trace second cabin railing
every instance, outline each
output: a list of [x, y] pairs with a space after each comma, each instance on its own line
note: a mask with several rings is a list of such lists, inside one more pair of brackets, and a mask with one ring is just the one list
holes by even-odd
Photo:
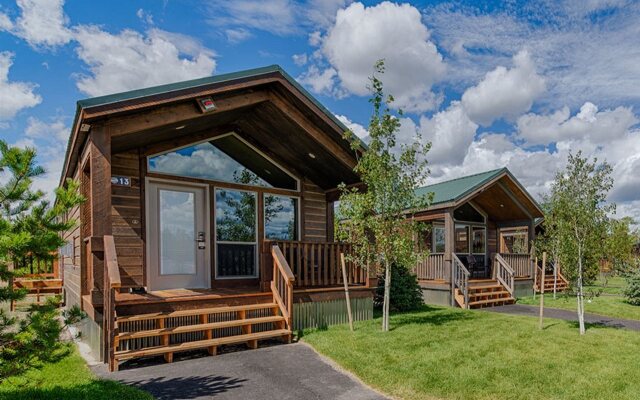
[[507, 253], [500, 253], [500, 255], [505, 262], [511, 267], [514, 272], [515, 277], [520, 278], [532, 278], [532, 265], [533, 263], [529, 254], [521, 253], [523, 254]]
[[415, 270], [416, 275], [419, 280], [436, 280], [449, 281], [450, 275], [450, 270], [446, 266], [444, 255], [443, 253], [439, 254], [431, 254], [417, 262]]
[[514, 271], [506, 261], [500, 254], [495, 254], [494, 272], [495, 278], [503, 285], [512, 296], [514, 295], [515, 285], [515, 275]]
[[104, 245], [104, 260], [105, 266], [104, 285], [103, 320], [105, 349], [107, 353], [105, 356], [111, 372], [117, 369], [117, 363], [115, 359], [115, 351], [118, 346], [117, 339], [118, 328], [116, 317], [116, 292], [121, 288], [121, 281], [114, 239], [112, 235], [105, 235], [103, 239]]
[[458, 257], [454, 254], [452, 254], [452, 263], [453, 285], [454, 292], [453, 295], [455, 295], [455, 289], [459, 289], [461, 294], [463, 295], [465, 308], [469, 308], [469, 283], [470, 273]]
[[[340, 253], [347, 255], [353, 250], [350, 244], [334, 242], [275, 241], [266, 241], [265, 245], [271, 248], [277, 245], [295, 277], [295, 287], [307, 288], [339, 286], [344, 283], [340, 262]], [[352, 285], [366, 285], [368, 277], [366, 269], [358, 266], [347, 258], [346, 265], [347, 284]]]
[[273, 278], [271, 282], [271, 288], [273, 295], [274, 302], [278, 305], [282, 315], [285, 319], [286, 329], [291, 330], [293, 326], [293, 289], [295, 277], [288, 264], [281, 250], [277, 244], [274, 244], [271, 249], [271, 253], [273, 260]]

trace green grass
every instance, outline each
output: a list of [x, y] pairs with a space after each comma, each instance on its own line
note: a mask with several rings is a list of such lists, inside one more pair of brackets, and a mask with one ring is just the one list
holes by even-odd
[[[590, 294], [585, 301], [585, 311], [588, 312], [612, 317], [625, 319], [640, 320], [640, 306], [635, 306], [627, 303], [622, 293], [626, 284], [624, 278], [620, 277], [612, 277], [605, 283], [604, 279], [599, 279], [592, 285], [585, 287], [586, 294]], [[552, 293], [545, 293], [545, 307], [573, 310], [577, 310], [577, 304], [575, 296], [559, 294], [554, 301]], [[539, 297], [524, 297], [517, 300], [519, 304], [539, 305]]]
[[142, 399], [153, 399], [151, 395], [140, 390], [112, 381], [102, 380], [95, 378], [80, 355], [76, 351], [74, 346], [73, 351], [57, 362], [45, 365], [40, 369], [33, 369], [22, 375], [10, 379], [0, 384], [0, 400], [70, 399], [79, 400], [83, 399], [92, 400], [129, 399], [133, 400]]
[[380, 318], [359, 323], [352, 334], [345, 325], [331, 327], [326, 330], [307, 331], [303, 339], [321, 353], [329, 357], [373, 387], [391, 396], [404, 399], [616, 399], [637, 399], [640, 390], [640, 356], [640, 332], [590, 326], [585, 336], [580, 337], [576, 325], [570, 322], [546, 319], [546, 329], [538, 331], [536, 318], [425, 306], [422, 311], [393, 315], [391, 319], [392, 331], [385, 333], [380, 331]]

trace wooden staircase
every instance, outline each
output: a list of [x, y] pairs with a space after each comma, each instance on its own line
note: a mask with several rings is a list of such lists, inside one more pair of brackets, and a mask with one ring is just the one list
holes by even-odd
[[259, 303], [253, 304], [184, 310], [116, 317], [118, 332], [115, 336], [115, 351], [114, 356], [116, 363], [120, 361], [147, 356], [164, 355], [165, 361], [172, 362], [174, 353], [193, 350], [206, 349], [210, 355], [216, 355], [218, 346], [225, 345], [244, 344], [253, 349], [257, 348], [259, 340], [279, 338], [286, 342], [291, 342], [292, 332], [286, 325], [286, 319], [280, 312], [279, 306], [275, 303]]
[[468, 307], [465, 302], [464, 295], [460, 289], [456, 288], [454, 297], [457, 303], [461, 308], [470, 308], [475, 309], [511, 304], [515, 303], [515, 298], [509, 292], [505, 286], [495, 279], [486, 279], [484, 280], [476, 280], [470, 281], [467, 288], [468, 292]]
[[[535, 286], [535, 290], [537, 293], [541, 293], [543, 289], [545, 293], [553, 292], [554, 288], [554, 282], [553, 271], [545, 275], [544, 285], [540, 285], [541, 278], [538, 279]], [[556, 292], [563, 292], [569, 289], [569, 284], [565, 277], [560, 274], [558, 274], [556, 285]], [[540, 287], [543, 286], [543, 288]]]
[[206, 349], [210, 355], [215, 355], [220, 345], [246, 344], [250, 348], [257, 348], [259, 340], [280, 339], [289, 344], [292, 338], [293, 312], [293, 287], [295, 278], [279, 247], [275, 244], [271, 249], [273, 264], [273, 277], [269, 292], [231, 296], [223, 301], [230, 303], [207, 304], [201, 301], [180, 302], [176, 300], [163, 302], [169, 309], [155, 310], [156, 304], [144, 304], [145, 313], [141, 313], [139, 307], [118, 300], [121, 286], [118, 263], [113, 236], [104, 235], [104, 249], [106, 269], [104, 286], [103, 323], [105, 351], [105, 359], [111, 372], [117, 370], [120, 361], [149, 356], [163, 355], [166, 362], [172, 362], [174, 353], [193, 350]]

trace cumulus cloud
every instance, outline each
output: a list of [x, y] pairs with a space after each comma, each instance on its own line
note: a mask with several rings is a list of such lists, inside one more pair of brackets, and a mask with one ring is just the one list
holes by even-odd
[[535, 66], [528, 52], [524, 50], [517, 53], [513, 58], [513, 68], [509, 69], [499, 66], [485, 75], [483, 79], [475, 86], [468, 88], [462, 96], [462, 103], [469, 117], [476, 122], [485, 126], [489, 125], [495, 120], [502, 117], [513, 118], [530, 109], [535, 99], [545, 91], [545, 79], [536, 73]]
[[609, 142], [622, 137], [638, 120], [630, 107], [619, 107], [615, 109], [599, 111], [597, 106], [590, 102], [585, 102], [575, 116], [571, 117], [569, 108], [565, 107], [548, 115], [541, 115], [532, 113], [521, 116], [517, 121], [517, 128], [520, 137], [530, 144], [547, 144], [558, 141], [586, 138], [595, 143]]
[[0, 52], [0, 122], [12, 119], [18, 112], [26, 108], [34, 107], [42, 101], [42, 98], [34, 92], [36, 85], [28, 82], [11, 82], [9, 79], [9, 71], [13, 63], [14, 54], [9, 52]]
[[252, 36], [251, 32], [246, 29], [242, 28], [237, 28], [233, 29], [227, 29], [224, 31], [227, 39], [230, 43], [234, 44], [239, 43], [248, 39]]
[[408, 111], [419, 112], [435, 109], [441, 101], [440, 97], [431, 91], [432, 85], [443, 77], [445, 70], [445, 64], [435, 45], [429, 40], [430, 32], [422, 22], [420, 13], [417, 9], [407, 4], [400, 5], [386, 2], [368, 8], [360, 3], [354, 3], [345, 9], [338, 11], [335, 24], [320, 38], [322, 55], [336, 72], [339, 79], [340, 88], [349, 93], [362, 96], [368, 94], [369, 77], [373, 72], [373, 65], [379, 59], [384, 59], [386, 69], [384, 80], [387, 92], [395, 96], [397, 106]]
[[181, 81], [211, 75], [216, 65], [213, 52], [205, 48], [192, 38], [186, 35], [176, 34], [156, 29], [149, 30], [145, 35], [132, 30], [125, 30], [117, 34], [112, 34], [94, 26], [80, 26], [75, 29], [75, 38], [78, 44], [76, 51], [79, 58], [88, 65], [91, 75], [79, 75], [77, 82], [78, 89], [91, 96], [96, 96], [167, 83]]
[[467, 150], [473, 141], [475, 136], [478, 125], [469, 119], [464, 110], [460, 102], [453, 101], [447, 109], [437, 113], [430, 118], [422, 117], [420, 120], [420, 130], [424, 139], [428, 141], [432, 142], [432, 147], [428, 154], [428, 159], [431, 163], [441, 165], [456, 165], [460, 163], [464, 160]]
[[342, 115], [336, 115], [337, 118], [345, 125], [357, 136], [361, 139], [365, 139], [368, 135], [367, 129], [362, 125], [352, 121], [346, 116]]
[[33, 47], [43, 46], [48, 47], [52, 47], [67, 44], [72, 38], [72, 33], [67, 27], [68, 19], [63, 11], [64, 0], [17, 0], [17, 4], [21, 11], [20, 15], [13, 23], [5, 14], [0, 14], [0, 30], [6, 30], [28, 42]]

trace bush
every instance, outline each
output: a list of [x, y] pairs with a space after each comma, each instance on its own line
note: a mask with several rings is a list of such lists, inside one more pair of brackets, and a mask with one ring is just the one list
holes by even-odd
[[636, 270], [635, 272], [629, 275], [626, 279], [627, 285], [624, 291], [624, 294], [628, 303], [633, 305], [640, 306], [640, 270]]
[[[409, 269], [399, 266], [393, 265], [391, 271], [390, 305], [389, 305], [390, 311], [406, 311], [415, 310], [419, 308], [424, 304], [422, 294], [416, 275], [412, 273]], [[384, 274], [380, 278], [378, 287], [375, 294], [374, 302], [377, 307], [381, 307], [383, 303], [384, 293]]]

